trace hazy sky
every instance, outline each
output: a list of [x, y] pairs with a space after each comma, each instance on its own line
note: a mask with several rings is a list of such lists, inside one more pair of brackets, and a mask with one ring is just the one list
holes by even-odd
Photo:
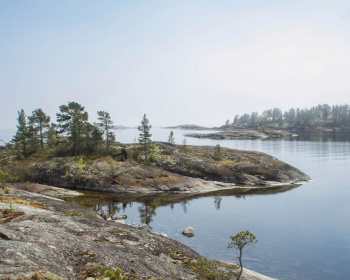
[[98, 109], [110, 112], [115, 124], [137, 126], [145, 112], [153, 126], [174, 125], [188, 123], [217, 127], [235, 115], [277, 107], [285, 110], [291, 107], [310, 107], [321, 103], [336, 104], [349, 103], [350, 89], [350, 1], [294, 0], [273, 1], [221, 0], [200, 1], [190, 0], [157, 1], [79, 0], [0, 0], [0, 130], [15, 129], [17, 122], [17, 111], [23, 108], [28, 116], [35, 108], [41, 108], [55, 120], [60, 105], [75, 101], [85, 106], [92, 122], [96, 120]]

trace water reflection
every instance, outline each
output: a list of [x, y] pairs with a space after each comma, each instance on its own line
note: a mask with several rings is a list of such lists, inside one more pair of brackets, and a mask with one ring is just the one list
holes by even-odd
[[[65, 198], [65, 200], [71, 203], [87, 207], [95, 211], [108, 211], [112, 216], [121, 213], [127, 213], [127, 208], [134, 211], [137, 208], [140, 223], [149, 225], [150, 227], [153, 221], [153, 217], [157, 215], [157, 209], [160, 207], [168, 207], [172, 210], [178, 203], [182, 208], [184, 213], [186, 214], [191, 200], [207, 197], [213, 197], [213, 205], [215, 209], [220, 210], [223, 197], [232, 196], [242, 200], [247, 196], [264, 195], [270, 195], [289, 191], [301, 185], [287, 185], [289, 186], [267, 187], [244, 187], [233, 189], [204, 193], [171, 193], [139, 194], [116, 194], [112, 193], [108, 194], [89, 191], [79, 191], [85, 194], [82, 196]], [[133, 207], [135, 203], [136, 207]]]
[[[258, 237], [259, 241], [251, 256], [247, 255], [246, 264], [248, 268], [277, 279], [323, 279], [348, 279], [350, 274], [350, 236], [349, 180], [350, 160], [350, 133], [306, 133], [294, 138], [270, 140], [218, 140], [187, 138], [189, 145], [214, 145], [219, 144], [223, 147], [264, 152], [284, 161], [301, 170], [312, 177], [315, 180], [296, 189], [292, 186], [285, 188], [245, 190], [237, 194], [235, 190], [204, 194], [188, 194], [180, 196], [179, 194], [153, 194], [149, 196], [140, 196], [130, 195], [124, 196], [91, 194], [75, 200], [81, 200], [83, 205], [93, 208], [97, 207], [126, 212], [128, 216], [127, 223], [141, 223], [139, 207], [151, 214], [150, 208], [146, 211], [145, 206], [150, 204], [153, 199], [157, 198], [154, 213], [148, 223], [153, 227], [152, 231], [162, 232], [192, 248], [206, 257], [232, 261], [234, 257], [232, 250], [226, 250], [229, 236], [239, 231], [248, 229]], [[167, 141], [170, 130], [161, 130], [153, 129], [154, 141]], [[180, 233], [186, 226], [193, 226], [196, 231], [194, 238], [188, 239]], [[179, 145], [183, 140], [180, 131], [174, 131], [176, 140]]]

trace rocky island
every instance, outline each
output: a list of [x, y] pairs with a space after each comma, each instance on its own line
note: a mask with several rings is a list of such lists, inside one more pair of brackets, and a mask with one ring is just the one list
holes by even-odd
[[28, 181], [56, 186], [105, 192], [166, 192], [170, 191], [183, 192], [204, 192], [244, 186], [251, 186], [256, 187], [295, 184], [309, 180], [309, 176], [297, 169], [269, 155], [258, 152], [236, 150], [225, 148], [220, 148], [220, 160], [214, 157], [216, 147], [204, 146], [191, 146], [175, 145], [159, 142], [155, 146], [155, 151], [151, 162], [144, 164], [142, 146], [138, 144], [121, 145], [115, 156], [93, 157], [56, 157], [47, 153], [39, 159], [37, 154], [27, 158], [25, 164], [21, 161], [10, 161], [7, 165], [5, 170], [21, 181]]
[[293, 137], [298, 135], [284, 130], [270, 130], [262, 132], [258, 130], [244, 129], [238, 129], [240, 130], [228, 131], [222, 131], [210, 133], [189, 133], [184, 136], [203, 139], [224, 140], [236, 140], [257, 139], [269, 139], [280, 138]]

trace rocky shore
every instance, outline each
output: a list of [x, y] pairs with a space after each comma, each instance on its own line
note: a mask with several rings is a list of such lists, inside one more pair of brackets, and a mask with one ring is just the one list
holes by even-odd
[[113, 157], [93, 158], [52, 157], [39, 160], [36, 158], [28, 160], [20, 165], [20, 169], [16, 171], [16, 162], [9, 166], [9, 172], [19, 176], [26, 175], [22, 180], [55, 186], [107, 192], [147, 193], [152, 192], [203, 192], [235, 188], [243, 186], [275, 186], [301, 183], [307, 181], [310, 177], [297, 169], [264, 153], [221, 148], [221, 155], [220, 160], [214, 160], [215, 147], [207, 146], [183, 146], [164, 143], [157, 143], [158, 155], [149, 165], [143, 163], [142, 152], [137, 144], [123, 146], [129, 158], [125, 162]]
[[258, 139], [264, 139], [287, 138], [297, 136], [297, 135], [287, 131], [281, 130], [270, 130], [263, 132], [256, 130], [244, 130], [228, 131], [200, 134], [202, 133], [193, 133], [187, 134], [184, 136], [203, 139], [224, 140], [237, 140]]
[[[198, 260], [203, 259], [199, 254], [175, 240], [149, 232], [146, 227], [134, 227], [116, 222], [112, 220], [106, 221], [86, 208], [65, 202], [57, 197], [64, 195], [78, 195], [78, 193], [39, 184], [7, 184], [5, 188], [0, 190], [0, 279], [45, 279], [49, 280], [68, 279], [102, 279], [103, 271], [119, 268], [128, 279], [211, 279], [198, 264]], [[234, 269], [219, 261], [212, 261], [215, 266], [210, 267], [210, 271], [219, 277], [227, 277], [218, 279], [233, 279]], [[242, 279], [251, 280], [263, 280], [272, 279], [245, 269]]]

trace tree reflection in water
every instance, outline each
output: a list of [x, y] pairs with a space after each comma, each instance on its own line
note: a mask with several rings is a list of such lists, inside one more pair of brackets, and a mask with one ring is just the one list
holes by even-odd
[[266, 187], [259, 187], [230, 189], [208, 193], [167, 193], [145, 194], [106, 194], [94, 192], [84, 191], [83, 190], [84, 196], [64, 198], [65, 200], [71, 203], [87, 207], [94, 211], [108, 211], [112, 216], [121, 212], [128, 214], [129, 215], [127, 208], [131, 209], [136, 202], [138, 215], [140, 219], [140, 223], [149, 225], [153, 222], [153, 218], [157, 213], [157, 208], [161, 206], [168, 206], [173, 210], [176, 204], [180, 205], [183, 209], [184, 213], [187, 213], [190, 201], [195, 198], [210, 196], [214, 198], [214, 207], [218, 210], [220, 210], [222, 200], [224, 196], [234, 196], [238, 199], [245, 199], [246, 196], [265, 195], [274, 194], [291, 190], [298, 187], [300, 185], [288, 185], [290, 186]]

